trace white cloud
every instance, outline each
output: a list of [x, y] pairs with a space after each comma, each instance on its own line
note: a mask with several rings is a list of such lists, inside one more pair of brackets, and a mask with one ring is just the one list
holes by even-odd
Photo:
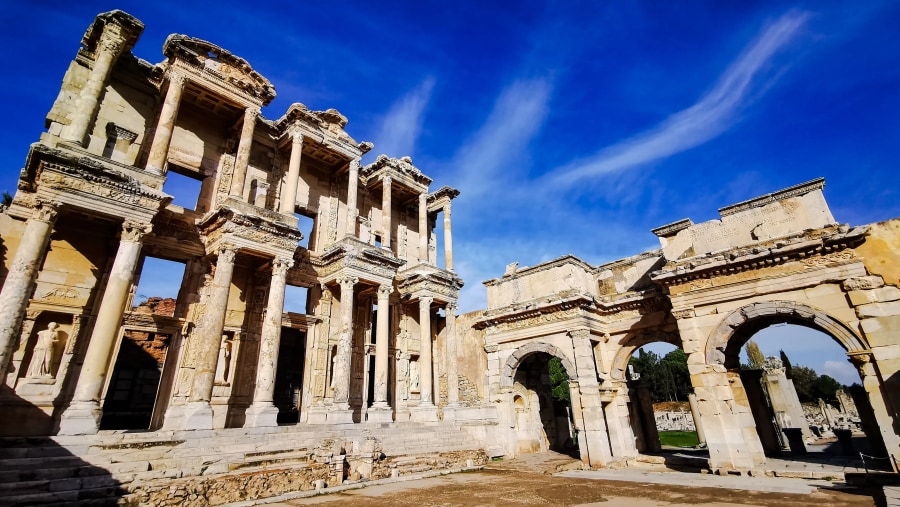
[[714, 87], [695, 104], [674, 114], [652, 129], [605, 148], [591, 158], [563, 167], [550, 175], [551, 181], [559, 185], [568, 186], [587, 178], [635, 167], [682, 152], [709, 141], [729, 129], [736, 121], [738, 114], [754, 92], [762, 93], [753, 87], [755, 77], [765, 68], [777, 51], [788, 44], [807, 19], [809, 14], [791, 11], [766, 27], [762, 32], [726, 70], [719, 78]]
[[374, 137], [375, 153], [383, 153], [393, 157], [412, 156], [423, 122], [423, 114], [429, 102], [435, 83], [434, 78], [428, 78], [415, 89], [396, 101], [387, 112], [383, 120], [378, 134]]

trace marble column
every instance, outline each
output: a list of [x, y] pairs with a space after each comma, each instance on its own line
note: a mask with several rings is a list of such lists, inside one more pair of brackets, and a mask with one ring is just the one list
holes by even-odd
[[388, 401], [388, 366], [390, 338], [389, 327], [391, 285], [386, 284], [378, 286], [378, 307], [376, 327], [375, 379], [374, 392], [374, 402], [368, 413], [368, 421], [390, 422], [392, 420], [390, 408]]
[[280, 212], [293, 215], [296, 204], [296, 199], [302, 153], [303, 135], [295, 131], [292, 135], [292, 145], [289, 162], [287, 178], [284, 189], [281, 194]]
[[458, 307], [456, 302], [449, 302], [446, 307], [446, 326], [445, 330], [446, 336], [447, 386], [448, 384], [448, 406], [455, 407], [459, 405], [458, 359], [458, 337], [456, 334], [456, 314]]
[[168, 86], [151, 145], [146, 166], [147, 172], [159, 175], [163, 174], [166, 162], [171, 139], [179, 108], [182, 93], [185, 83], [185, 77], [176, 74], [170, 76]]
[[451, 226], [451, 206], [449, 202], [443, 206], [444, 222], [444, 239], [445, 261], [445, 268], [449, 271], [453, 271], [452, 241]]
[[121, 240], [101, 300], [100, 305], [71, 402], [61, 417], [59, 435], [96, 434], [99, 429], [101, 414], [100, 400], [110, 365], [110, 359], [118, 338], [126, 303], [140, 256], [142, 239], [151, 229], [151, 225], [126, 221], [122, 227]]
[[385, 175], [382, 179], [383, 186], [382, 207], [382, 247], [391, 250], [391, 238], [392, 234], [391, 225], [391, 189], [392, 179], [389, 175]]
[[420, 326], [420, 371], [421, 405], [429, 405], [433, 404], [433, 360], [432, 353], [433, 343], [431, 321], [431, 305], [434, 298], [428, 297], [419, 298]]
[[239, 200], [243, 199], [243, 194], [250, 157], [256, 120], [261, 111], [257, 108], [253, 107], [249, 107], [245, 109], [241, 134], [235, 159], [234, 167], [229, 195], [238, 198]]
[[427, 192], [424, 192], [419, 195], [419, 212], [418, 216], [419, 226], [419, 258], [421, 262], [428, 263], [428, 243], [429, 241], [427, 213]]
[[345, 227], [345, 236], [356, 236], [356, 224], [358, 215], [357, 210], [357, 201], [360, 159], [352, 159], [349, 164], [348, 188], [347, 201], [347, 217]]
[[183, 429], [213, 429], [213, 414], [210, 404], [221, 343], [232, 278], [235, 264], [236, 250], [232, 245], [223, 245], [219, 250], [214, 273], [204, 311], [199, 318], [195, 329], [190, 338], [194, 342], [191, 346], [191, 357], [193, 361], [193, 377], [188, 402], [184, 409]]
[[123, 51], [125, 46], [124, 41], [117, 33], [111, 33], [105, 29], [97, 43], [96, 56], [87, 78], [76, 101], [71, 122], [63, 133], [64, 139], [83, 145], [90, 126], [94, 121], [98, 110], [99, 100], [110, 74], [111, 68]]
[[351, 360], [353, 328], [354, 286], [359, 280], [354, 277], [347, 276], [340, 279], [339, 283], [341, 287], [340, 314], [340, 332], [333, 375], [334, 381], [334, 404], [340, 409], [349, 409], [349, 392], [351, 368]]
[[288, 258], [279, 258], [274, 261], [267, 305], [261, 333], [261, 340], [253, 402], [247, 411], [245, 427], [277, 426], [277, 420], [278, 410], [274, 405], [273, 401], [283, 315], [283, 307], [287, 272], [293, 265], [293, 260]]
[[21, 331], [22, 320], [30, 297], [34, 289], [35, 281], [46, 252], [53, 226], [58, 214], [59, 203], [39, 202], [35, 207], [31, 218], [27, 220], [19, 245], [12, 261], [0, 295], [0, 315], [5, 315], [0, 321], [0, 379], [6, 378], [7, 369], [15, 342]]

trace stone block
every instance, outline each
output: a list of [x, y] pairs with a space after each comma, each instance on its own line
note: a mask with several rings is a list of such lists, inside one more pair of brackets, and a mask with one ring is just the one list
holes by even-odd
[[882, 277], [877, 275], [872, 276], [868, 276], [852, 278], [846, 280], [842, 282], [842, 287], [846, 290], [862, 290], [879, 288], [885, 285]]
[[859, 318], [862, 319], [869, 317], [883, 317], [900, 316], [900, 301], [893, 301], [895, 302], [879, 303], [873, 303], [857, 307], [856, 312]]

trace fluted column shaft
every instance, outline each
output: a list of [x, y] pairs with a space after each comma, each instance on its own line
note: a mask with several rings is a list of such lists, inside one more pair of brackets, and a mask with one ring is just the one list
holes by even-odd
[[349, 404], [350, 371], [351, 363], [353, 324], [354, 286], [359, 280], [350, 276], [339, 280], [341, 288], [341, 310], [340, 314], [341, 322], [341, 327], [333, 375], [335, 380], [334, 395], [334, 404]]
[[419, 299], [420, 325], [420, 357], [419, 361], [420, 377], [421, 405], [429, 405], [433, 404], [433, 367], [432, 348], [431, 309], [432, 297], [424, 297]]
[[230, 289], [235, 263], [236, 252], [233, 246], [227, 245], [220, 249], [216, 263], [214, 276], [209, 291], [209, 295], [205, 306], [206, 310], [198, 320], [192, 339], [194, 341], [191, 356], [194, 361], [194, 371], [189, 402], [208, 404], [211, 398], [215, 374], [221, 343]]
[[13, 346], [21, 331], [22, 320], [27, 306], [28, 300], [32, 293], [39, 268], [45, 255], [54, 223], [58, 214], [58, 205], [53, 203], [38, 203], [31, 218], [27, 220], [19, 245], [0, 293], [0, 315], [5, 316], [0, 321], [0, 379], [5, 379], [8, 364]]
[[458, 362], [458, 338], [456, 334], [456, 318], [457, 304], [451, 301], [446, 308], [446, 349], [447, 369], [448, 401], [448, 405], [457, 405], [459, 401]]
[[83, 145], [89, 127], [94, 120], [98, 109], [99, 100], [103, 88], [108, 80], [113, 63], [117, 60], [124, 48], [124, 41], [115, 34], [104, 31], [97, 45], [96, 56], [87, 79], [81, 90], [75, 105], [74, 116], [64, 135], [66, 140], [72, 141]]
[[235, 159], [234, 168], [229, 195], [237, 198], [242, 199], [251, 151], [256, 120], [260, 112], [258, 108], [248, 107], [245, 111], [241, 134]]
[[110, 359], [118, 337], [125, 306], [140, 256], [142, 238], [152, 229], [149, 224], [125, 222], [122, 229], [121, 240], [103, 293], [98, 312], [70, 406], [63, 415], [60, 425], [60, 434], [89, 434], [98, 432], [100, 419], [100, 407], [99, 403], [109, 367]]
[[423, 192], [423, 193], [419, 195], [419, 212], [418, 216], [419, 226], [419, 260], [428, 263], [428, 231], [427, 208], [427, 194]]
[[383, 230], [382, 245], [389, 250], [391, 249], [391, 239], [392, 233], [391, 226], [391, 188], [392, 180], [390, 176], [383, 176], [383, 183], [382, 210], [382, 228]]
[[387, 406], [388, 384], [388, 361], [389, 343], [390, 339], [389, 334], [389, 325], [390, 303], [389, 298], [392, 288], [390, 285], [380, 285], [378, 289], [378, 306], [376, 328], [376, 344], [374, 401], [373, 406]]
[[149, 153], [146, 170], [154, 174], [163, 174], [173, 131], [179, 108], [185, 81], [184, 77], [177, 74], [170, 76], [168, 86]]
[[444, 239], [445, 261], [445, 266], [448, 271], [453, 271], [452, 241], [451, 224], [451, 205], [448, 203], [443, 206], [444, 222]]
[[359, 177], [359, 169], [360, 163], [359, 159], [352, 159], [349, 165], [349, 174], [347, 204], [348, 208], [347, 213], [347, 218], [345, 226], [345, 236], [355, 236], [356, 232], [358, 183]]
[[280, 211], [283, 213], [293, 214], [295, 209], [298, 184], [302, 152], [303, 135], [296, 131], [292, 136], [292, 146], [290, 156], [286, 185], [281, 194]]

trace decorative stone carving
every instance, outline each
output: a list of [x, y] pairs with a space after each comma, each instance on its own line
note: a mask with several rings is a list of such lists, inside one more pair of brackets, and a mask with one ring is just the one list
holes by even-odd
[[33, 349], [31, 362], [28, 369], [28, 377], [53, 377], [52, 367], [56, 348], [59, 341], [58, 323], [50, 322], [46, 330], [38, 332], [37, 336], [37, 340]]

